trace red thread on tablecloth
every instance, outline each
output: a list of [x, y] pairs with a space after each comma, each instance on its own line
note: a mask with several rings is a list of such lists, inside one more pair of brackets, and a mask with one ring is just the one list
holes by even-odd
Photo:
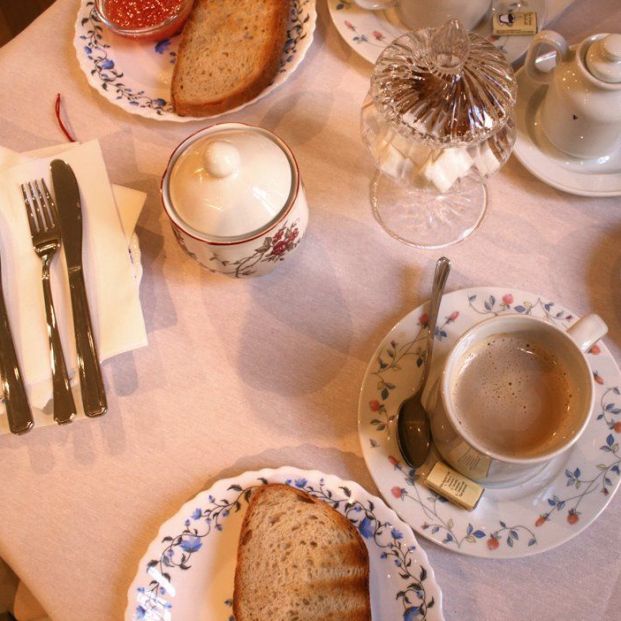
[[61, 129], [67, 138], [71, 142], [76, 142], [76, 139], [72, 135], [64, 123], [61, 116], [61, 95], [62, 94], [58, 93], [56, 98], [55, 107], [55, 112], [57, 121]]

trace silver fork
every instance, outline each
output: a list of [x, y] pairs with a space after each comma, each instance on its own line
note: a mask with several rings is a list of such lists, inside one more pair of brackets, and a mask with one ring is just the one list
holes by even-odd
[[71, 422], [76, 413], [76, 408], [71, 389], [59, 334], [57, 324], [50, 283], [50, 266], [56, 251], [60, 248], [61, 238], [56, 207], [44, 180], [42, 178], [40, 186], [37, 180], [20, 185], [28, 218], [34, 250], [42, 261], [42, 280], [50, 349], [50, 360], [53, 382], [53, 396], [54, 420], [59, 424]]

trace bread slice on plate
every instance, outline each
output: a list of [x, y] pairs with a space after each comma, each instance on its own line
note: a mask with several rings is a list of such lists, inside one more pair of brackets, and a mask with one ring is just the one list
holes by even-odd
[[176, 113], [182, 116], [206, 116], [227, 111], [252, 99], [271, 83], [276, 75], [286, 40], [290, 0], [197, 0], [183, 32], [172, 79], [172, 101]]
[[369, 586], [369, 559], [367, 549], [358, 532], [349, 520], [326, 503], [290, 486], [281, 484], [269, 484], [254, 491], [241, 528], [237, 560], [233, 608], [236, 621], [371, 621]]

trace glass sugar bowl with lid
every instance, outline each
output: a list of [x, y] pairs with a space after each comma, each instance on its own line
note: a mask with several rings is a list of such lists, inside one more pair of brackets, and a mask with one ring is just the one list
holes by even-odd
[[459, 20], [452, 20], [438, 28], [427, 28], [400, 36], [381, 53], [374, 67], [370, 90], [362, 106], [361, 131], [364, 142], [375, 160], [377, 171], [371, 185], [371, 203], [376, 219], [390, 235], [415, 247], [431, 249], [444, 247], [463, 240], [479, 226], [488, 204], [484, 180], [501, 168], [510, 156], [517, 135], [513, 115], [516, 100], [517, 86], [513, 71], [503, 53], [481, 36], [466, 32]]

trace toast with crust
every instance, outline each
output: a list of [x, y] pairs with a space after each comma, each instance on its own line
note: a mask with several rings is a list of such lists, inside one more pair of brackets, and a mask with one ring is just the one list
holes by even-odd
[[172, 79], [172, 102], [176, 113], [182, 116], [204, 116], [224, 112], [253, 99], [272, 82], [279, 68], [281, 55], [286, 41], [290, 0], [197, 0], [184, 28]]
[[369, 561], [367, 549], [357, 530], [350, 521], [328, 504], [288, 485], [269, 484], [254, 491], [242, 524], [238, 549], [233, 610], [236, 621], [371, 621], [369, 589]]

